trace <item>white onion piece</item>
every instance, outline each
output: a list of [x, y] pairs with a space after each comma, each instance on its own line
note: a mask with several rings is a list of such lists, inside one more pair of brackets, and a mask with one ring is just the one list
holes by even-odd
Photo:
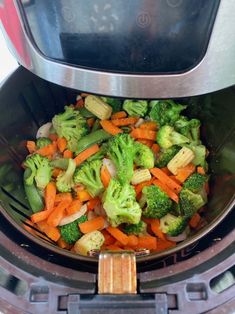
[[135, 124], [136, 129], [137, 128], [145, 122], [146, 121], [142, 118], [139, 118], [137, 122]]
[[113, 162], [112, 161], [112, 160], [105, 158], [103, 160], [103, 165], [106, 166], [111, 176], [111, 177], [115, 177], [116, 175], [116, 168]]
[[91, 220], [97, 217], [96, 213], [93, 211], [89, 210], [87, 216], [88, 220]]
[[47, 137], [49, 136], [49, 131], [52, 125], [52, 124], [53, 123], [49, 122], [44, 124], [38, 129], [36, 136], [36, 138]]
[[167, 235], [167, 239], [170, 241], [177, 242], [181, 242], [183, 241], [187, 238], [188, 234], [188, 233], [185, 229], [182, 233], [177, 236], [171, 236]]
[[79, 218], [85, 214], [87, 210], [87, 206], [86, 204], [82, 206], [79, 211], [69, 216], [65, 217], [60, 221], [59, 226], [62, 226], [72, 222]]
[[78, 101], [83, 98], [79, 95], [77, 95], [76, 100], [77, 101]]

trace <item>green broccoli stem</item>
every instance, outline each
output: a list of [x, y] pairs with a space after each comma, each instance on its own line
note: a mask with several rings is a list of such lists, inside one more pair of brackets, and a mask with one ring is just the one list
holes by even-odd
[[53, 160], [50, 163], [50, 165], [54, 168], [59, 168], [65, 170], [68, 168], [69, 159], [67, 158], [61, 158]]
[[28, 201], [33, 212], [35, 213], [40, 211], [44, 208], [44, 204], [41, 196], [39, 193], [39, 192], [34, 183], [31, 185], [27, 185], [26, 182], [27, 178], [31, 175], [31, 170], [28, 168], [27, 168], [24, 173], [23, 179], [24, 183], [24, 188], [26, 195]]
[[81, 139], [78, 142], [77, 146], [78, 148], [76, 152], [78, 154], [80, 153], [91, 146], [102, 142], [110, 138], [111, 136], [113, 136], [102, 129], [91, 133], [85, 136]]

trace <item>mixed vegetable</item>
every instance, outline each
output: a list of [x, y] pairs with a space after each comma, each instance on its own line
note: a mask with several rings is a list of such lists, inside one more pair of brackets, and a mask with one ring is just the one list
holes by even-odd
[[48, 239], [63, 248], [82, 255], [88, 255], [91, 250], [135, 250], [146, 248], [153, 252], [164, 250], [175, 246], [177, 242], [182, 241], [192, 232], [203, 226], [203, 206], [207, 203], [208, 185], [207, 164], [206, 160], [207, 150], [200, 140], [200, 120], [190, 119], [180, 113], [187, 107], [170, 100], [156, 100], [152, 101], [134, 100], [121, 100], [84, 94], [80, 94], [75, 105], [66, 106], [63, 112], [54, 116], [51, 122], [39, 127], [36, 141], [26, 141], [29, 154], [23, 164], [24, 172], [24, 185], [27, 199], [33, 212], [31, 219], [25, 222], [25, 228], [36, 236], [39, 230]]

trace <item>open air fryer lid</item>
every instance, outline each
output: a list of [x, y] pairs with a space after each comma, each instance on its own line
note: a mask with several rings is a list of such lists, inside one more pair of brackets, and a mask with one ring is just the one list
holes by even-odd
[[43, 78], [63, 86], [98, 94], [126, 97], [145, 98], [153, 98], [180, 97], [197, 95], [221, 89], [235, 83], [235, 58], [235, 35], [234, 31], [235, 23], [233, 15], [235, 8], [235, 2], [227, 0], [222, 1], [216, 0], [199, 1], [175, 0], [116, 1], [112, 0], [89, 1], [62, 0], [58, 1], [36, 0], [2, 0], [0, 8], [1, 23], [10, 47], [14, 55], [23, 66]]

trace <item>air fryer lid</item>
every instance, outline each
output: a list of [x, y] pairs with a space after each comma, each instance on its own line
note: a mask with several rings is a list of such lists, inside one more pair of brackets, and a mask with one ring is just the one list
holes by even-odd
[[10, 48], [15, 56], [22, 65], [43, 78], [64, 86], [97, 94], [104, 94], [112, 96], [143, 98], [164, 98], [189, 96], [202, 94], [229, 86], [235, 83], [235, 78], [230, 69], [234, 68], [235, 36], [233, 31], [235, 22], [233, 16], [235, 5], [232, 1], [209, 0], [205, 1], [170, 0], [118, 1], [111, 0], [91, 1], [56, 1], [36, 0], [32, 1], [18, 0], [3, 0], [0, 16], [4, 31]]

